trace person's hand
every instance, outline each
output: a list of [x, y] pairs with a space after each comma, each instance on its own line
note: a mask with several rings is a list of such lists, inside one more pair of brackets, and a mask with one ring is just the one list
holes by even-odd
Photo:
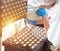
[[44, 8], [40, 8], [36, 10], [36, 13], [37, 15], [42, 17], [43, 19], [46, 14], [47, 16], [47, 13], [45, 9]]

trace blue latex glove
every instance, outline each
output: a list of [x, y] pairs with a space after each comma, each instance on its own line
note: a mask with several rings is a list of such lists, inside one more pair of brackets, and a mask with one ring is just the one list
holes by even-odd
[[27, 17], [26, 19], [27, 23], [29, 24], [36, 25], [37, 22], [34, 20], [29, 20]]
[[47, 15], [46, 10], [44, 8], [40, 8], [36, 10], [36, 13], [37, 15], [42, 17], [43, 19], [45, 14], [46, 15]]

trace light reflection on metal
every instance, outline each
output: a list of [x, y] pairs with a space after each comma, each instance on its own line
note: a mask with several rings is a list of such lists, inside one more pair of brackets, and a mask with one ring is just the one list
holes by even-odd
[[[10, 43], [10, 44], [16, 44], [19, 45], [17, 47], [19, 46], [19, 47], [26, 47], [27, 46], [30, 47], [31, 49], [33, 49], [39, 44], [46, 38], [46, 34], [44, 30], [44, 28], [41, 27], [36, 27], [35, 25], [33, 28], [30, 29], [28, 27], [23, 28], [23, 29], [10, 38], [10, 40], [8, 39], [4, 43], [7, 43], [8, 40], [8, 43]], [[41, 32], [40, 30], [42, 30]], [[12, 42], [12, 43], [9, 42]], [[37, 35], [39, 35], [37, 36]], [[37, 33], [37, 34], [36, 34]], [[36, 36], [35, 35], [36, 35]], [[39, 36], [39, 37], [38, 36]], [[38, 38], [37, 38], [38, 37]]]
[[16, 21], [22, 18], [26, 17], [27, 10], [26, 5], [27, 7], [27, 0], [2, 0], [2, 6], [1, 4], [2, 14], [1, 13], [2, 21], [2, 27], [7, 26], [7, 25]]

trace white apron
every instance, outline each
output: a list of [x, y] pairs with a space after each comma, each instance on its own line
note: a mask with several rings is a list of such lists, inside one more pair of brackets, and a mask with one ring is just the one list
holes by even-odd
[[51, 16], [50, 25], [49, 29], [47, 33], [48, 40], [53, 43], [53, 45], [60, 47], [60, 4], [57, 4], [54, 6], [53, 13]]

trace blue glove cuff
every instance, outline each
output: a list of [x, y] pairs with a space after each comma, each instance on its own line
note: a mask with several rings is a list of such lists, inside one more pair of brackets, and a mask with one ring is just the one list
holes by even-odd
[[33, 20], [28, 20], [30, 19], [26, 18], [27, 23], [29, 24], [36, 25], [37, 21]]

